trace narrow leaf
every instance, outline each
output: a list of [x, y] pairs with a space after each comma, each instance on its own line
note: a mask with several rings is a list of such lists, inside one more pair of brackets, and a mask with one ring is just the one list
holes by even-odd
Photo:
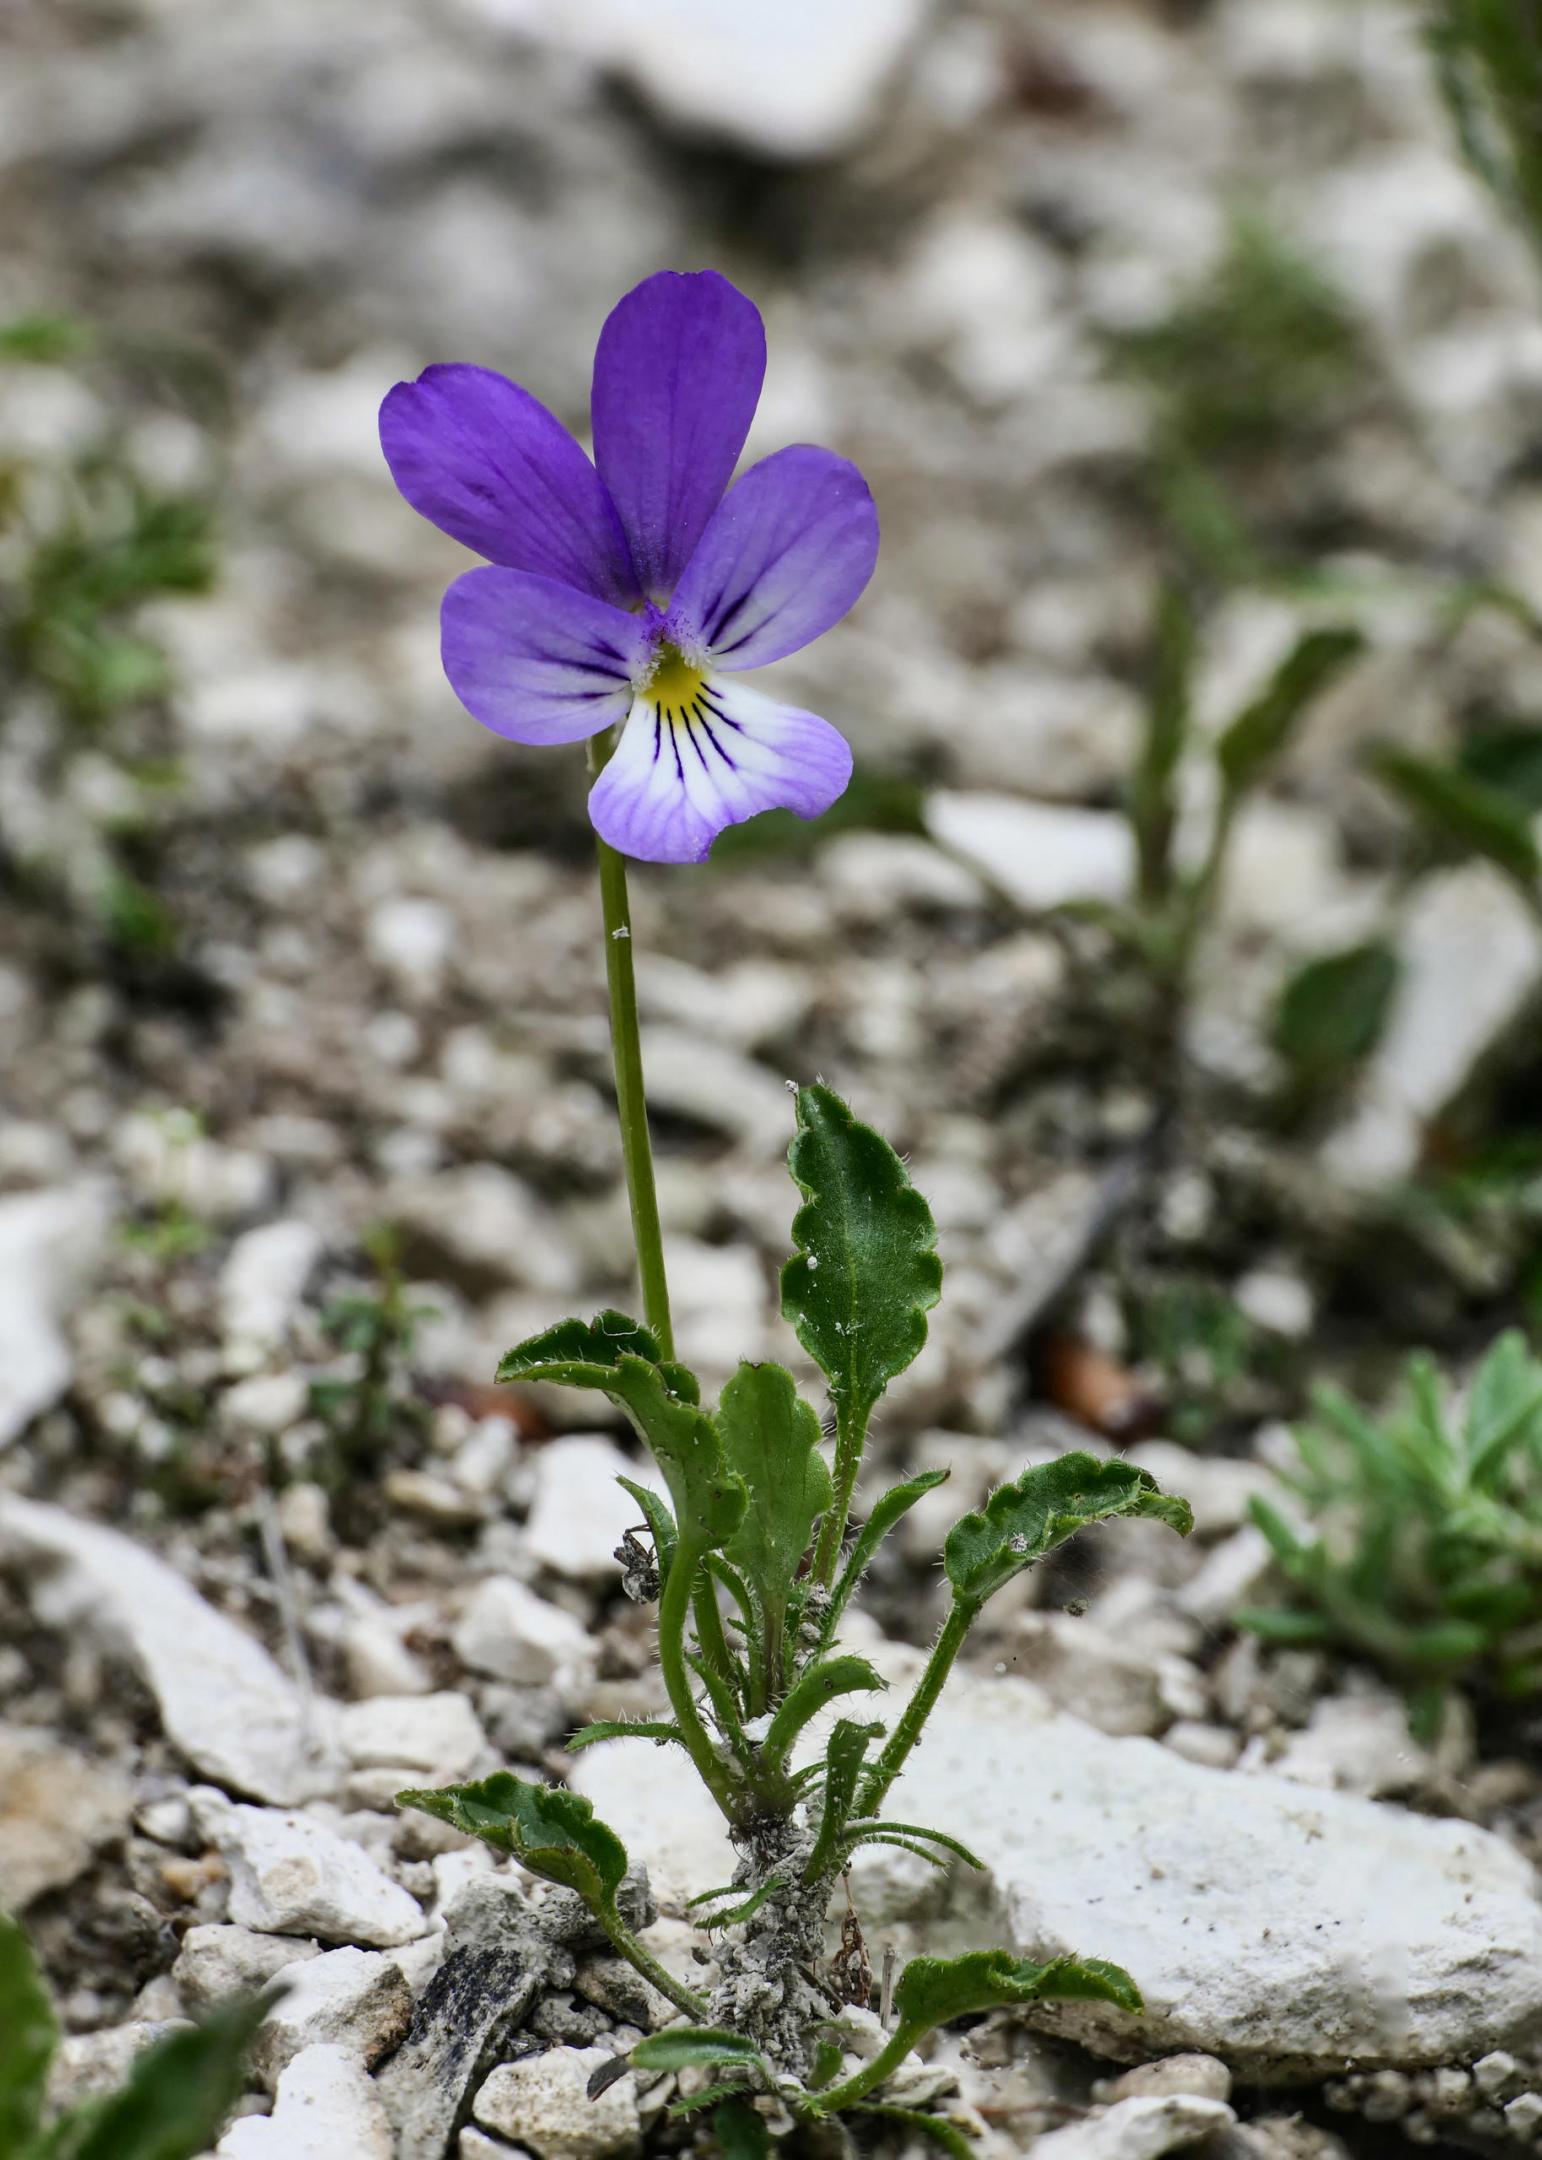
[[836, 1866], [842, 1836], [853, 1807], [866, 1749], [885, 1729], [880, 1723], [862, 1724], [843, 1718], [836, 1723], [826, 1751], [826, 1773], [817, 1840], [805, 1867], [805, 1880], [812, 1883]]
[[1192, 1527], [1192, 1513], [1186, 1501], [1161, 1493], [1152, 1475], [1120, 1459], [1101, 1460], [1081, 1450], [1027, 1469], [1016, 1481], [995, 1491], [983, 1509], [964, 1516], [949, 1534], [944, 1547], [944, 1568], [961, 1604], [978, 1608], [1003, 1585], [1088, 1523], [1117, 1516], [1149, 1516], [1164, 1521], [1186, 1536]]
[[276, 1998], [271, 1993], [217, 2010], [200, 2025], [168, 2035], [137, 2057], [127, 2082], [118, 2092], [71, 2115], [55, 2128], [41, 2150], [40, 2160], [195, 2160], [214, 2146], [247, 2082], [243, 2063], [252, 2038]]
[[741, 2064], [758, 2070], [769, 2077], [763, 2057], [753, 2043], [730, 2030], [705, 2027], [675, 2026], [641, 2040], [631, 2051], [631, 2062], [638, 2068], [666, 2072], [725, 2063]]
[[[703, 1916], [700, 1923], [705, 1930], [710, 1931], [744, 1923], [758, 1911], [769, 1897], [784, 1886], [784, 1878], [773, 1875], [747, 1898], [732, 1908], [714, 1911]], [[691, 1900], [693, 1905], [701, 1901]]]
[[857, 1121], [845, 1103], [828, 1088], [811, 1084], [797, 1096], [797, 1132], [789, 1153], [789, 1170], [805, 1199], [792, 1224], [796, 1250], [782, 1272], [782, 1308], [803, 1347], [825, 1375], [838, 1415], [845, 1424], [860, 1426], [889, 1383], [912, 1362], [926, 1342], [926, 1313], [939, 1299], [942, 1275], [933, 1219], [925, 1201], [910, 1182], [898, 1155], [878, 1133]]
[[1018, 1959], [1003, 1950], [973, 1952], [953, 1959], [915, 1958], [906, 1965], [895, 1988], [894, 2005], [901, 2024], [922, 2034], [955, 2018], [996, 2007], [1048, 2000], [1104, 2000], [1136, 2014], [1143, 2009], [1142, 1997], [1128, 1974], [1108, 1961], [1062, 1956], [1042, 1965]]
[[1216, 755], [1227, 793], [1235, 797], [1256, 783], [1286, 747], [1295, 728], [1313, 701], [1340, 675], [1363, 648], [1363, 636], [1351, 627], [1316, 630], [1302, 637], [1261, 692], [1231, 722], [1217, 742]]
[[49, 2065], [57, 2043], [58, 2031], [50, 2001], [28, 1941], [17, 1922], [0, 1913], [0, 2153], [21, 2153], [38, 2128]]
[[962, 1860], [973, 1869], [984, 1873], [986, 1865], [961, 1842], [947, 1834], [920, 1826], [896, 1821], [860, 1819], [848, 1826], [847, 1834], [857, 1843], [880, 1833], [903, 1836], [922, 1842], [935, 1843]]
[[476, 1783], [400, 1792], [396, 1804], [429, 1814], [517, 1859], [534, 1874], [577, 1891], [592, 1909], [609, 1908], [625, 1874], [628, 1856], [618, 1836], [594, 1817], [591, 1801], [566, 1789], [534, 1784], [501, 1770]]
[[677, 1544], [677, 1533], [673, 1518], [663, 1500], [649, 1488], [628, 1478], [618, 1476], [616, 1481], [636, 1502], [653, 1539], [660, 1583], [666, 1582]]
[[815, 1663], [804, 1671], [776, 1712], [763, 1744], [763, 1756], [772, 1764], [784, 1762], [801, 1728], [839, 1696], [854, 1692], [886, 1690], [887, 1684], [866, 1659], [850, 1654], [844, 1654]]
[[913, 2131], [937, 2144], [955, 2160], [976, 2160], [978, 2147], [955, 2123], [934, 2113], [888, 2104], [867, 2102], [858, 2104], [852, 2112], [888, 2121], [903, 2129]]
[[661, 1743], [674, 1742], [684, 1745], [678, 1726], [666, 1721], [616, 1719], [593, 1722], [579, 1729], [566, 1743], [567, 1751], [576, 1752], [602, 1741], [625, 1738], [647, 1738]]
[[[763, 1624], [773, 1649], [779, 1648], [790, 1591], [811, 1539], [813, 1525], [832, 1501], [830, 1473], [819, 1448], [824, 1434], [816, 1411], [799, 1397], [791, 1374], [778, 1364], [741, 1364], [722, 1392], [717, 1419], [726, 1464], [745, 1485], [749, 1498], [742, 1521], [724, 1551], [729, 1564], [742, 1570], [759, 1601]], [[774, 1680], [780, 1658], [773, 1654], [768, 1661]]]
[[1405, 751], [1385, 748], [1374, 757], [1375, 770], [1424, 829], [1449, 850], [1486, 859], [1529, 891], [1542, 875], [1542, 863], [1527, 815], [1503, 794], [1451, 766]]
[[917, 1501], [948, 1479], [951, 1471], [941, 1468], [925, 1471], [886, 1492], [875, 1505], [854, 1542], [846, 1564], [836, 1584], [822, 1630], [825, 1644], [833, 1641], [839, 1619], [885, 1537]]
[[1478, 1367], [1469, 1392], [1465, 1423], [1465, 1441], [1472, 1483], [1481, 1489], [1491, 1483], [1516, 1445], [1542, 1420], [1542, 1363], [1532, 1357], [1526, 1338], [1519, 1330], [1511, 1330], [1500, 1336]]

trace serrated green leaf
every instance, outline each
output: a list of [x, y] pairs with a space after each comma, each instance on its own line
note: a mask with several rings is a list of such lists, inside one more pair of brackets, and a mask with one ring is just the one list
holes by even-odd
[[915, 1958], [906, 1965], [895, 1988], [894, 2007], [901, 2025], [922, 2034], [958, 2017], [998, 2007], [1052, 2000], [1103, 2000], [1135, 2014], [1145, 2007], [1135, 1983], [1121, 1968], [1106, 1961], [1063, 1956], [1043, 1964], [1015, 1958], [1004, 1950], [972, 1952], [953, 1959]]
[[940, 1297], [942, 1270], [931, 1213], [894, 1150], [825, 1086], [802, 1087], [797, 1098], [797, 1132], [789, 1153], [789, 1169], [805, 1200], [792, 1223], [796, 1250], [782, 1271], [782, 1308], [804, 1349], [825, 1375], [839, 1419], [861, 1425], [891, 1381], [915, 1359], [926, 1341], [926, 1314]]
[[542, 1381], [601, 1390], [624, 1409], [662, 1470], [673, 1501], [676, 1529], [697, 1554], [721, 1546], [732, 1536], [743, 1515], [747, 1497], [740, 1481], [727, 1468], [714, 1421], [699, 1408], [699, 1389], [693, 1375], [680, 1365], [658, 1362], [656, 1340], [634, 1320], [608, 1310], [588, 1323], [570, 1318], [510, 1351], [498, 1368], [499, 1381]]
[[1460, 855], [1486, 859], [1530, 892], [1542, 876], [1542, 863], [1527, 815], [1502, 793], [1475, 780], [1457, 768], [1405, 751], [1386, 747], [1373, 758], [1374, 769], [1425, 830]]
[[1225, 729], [1216, 745], [1216, 757], [1227, 793], [1234, 798], [1259, 781], [1269, 765], [1282, 753], [1306, 710], [1364, 648], [1363, 634], [1351, 627], [1339, 627], [1311, 631], [1300, 639], [1264, 688]]
[[665, 2073], [732, 2062], [755, 2069], [770, 2078], [762, 2055], [750, 2040], [727, 2029], [676, 2025], [642, 2040], [632, 2049], [630, 2059], [636, 2067]]
[[1029, 1469], [991, 1496], [984, 1509], [964, 1516], [949, 1534], [944, 1547], [944, 1567], [960, 1604], [977, 1609], [1004, 1584], [1085, 1525], [1111, 1517], [1146, 1516], [1162, 1520], [1186, 1536], [1193, 1526], [1188, 1502], [1162, 1493], [1150, 1474], [1120, 1459], [1100, 1460], [1081, 1450]]
[[768, 2160], [777, 2146], [765, 2121], [746, 2101], [733, 2100], [719, 2107], [712, 2121], [721, 2160]]
[[861, 1724], [845, 1718], [836, 1722], [826, 1752], [826, 1772], [816, 1844], [805, 1866], [805, 1880], [812, 1883], [837, 1865], [842, 1836], [853, 1807], [867, 1747], [885, 1731], [880, 1723]]
[[1320, 1088], [1346, 1077], [1373, 1052], [1383, 1035], [1401, 972], [1398, 956], [1389, 944], [1373, 940], [1313, 959], [1286, 979], [1271, 1026], [1272, 1043], [1301, 1083]]
[[782, 1646], [789, 1596], [817, 1520], [831, 1503], [831, 1476], [819, 1448], [824, 1434], [816, 1411], [799, 1397], [791, 1374], [778, 1364], [741, 1364], [722, 1392], [717, 1419], [726, 1465], [746, 1486], [749, 1504], [723, 1556], [746, 1577], [759, 1607], [766, 1674], [771, 1686], [779, 1684]]
[[917, 1501], [948, 1479], [951, 1471], [941, 1468], [925, 1471], [887, 1491], [874, 1506], [856, 1539], [834, 1590], [822, 1630], [824, 1645], [833, 1641], [840, 1618], [885, 1537]]
[[798, 1734], [806, 1724], [838, 1697], [848, 1693], [885, 1690], [888, 1684], [867, 1660], [852, 1654], [841, 1654], [807, 1667], [776, 1711], [761, 1750], [767, 1765], [778, 1766], [785, 1763]]
[[533, 1784], [504, 1769], [478, 1782], [432, 1789], [411, 1789], [396, 1794], [397, 1804], [429, 1814], [519, 1860], [532, 1873], [576, 1891], [592, 1909], [609, 1909], [627, 1870], [627, 1855], [620, 1838], [595, 1816], [591, 1801], [567, 1789]]
[[58, 2039], [58, 2030], [51, 2004], [30, 1945], [17, 1922], [0, 1913], [0, 2154], [21, 2153], [36, 2132], [40, 2120], [48, 2070]]
[[49, 2132], [37, 2154], [37, 2160], [195, 2160], [214, 2146], [247, 2082], [243, 2063], [253, 2036], [277, 1997], [272, 1993], [216, 2010], [200, 2025], [168, 2035], [137, 2057], [126, 2084], [117, 2092], [72, 2113]]

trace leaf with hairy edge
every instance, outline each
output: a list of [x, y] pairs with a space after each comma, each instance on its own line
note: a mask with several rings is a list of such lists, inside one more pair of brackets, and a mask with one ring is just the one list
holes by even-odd
[[35, 1959], [19, 1924], [0, 1913], [0, 2153], [20, 2153], [38, 2128], [49, 2065], [59, 2038], [57, 2024]]
[[798, 1396], [792, 1375], [778, 1364], [741, 1364], [722, 1392], [716, 1419], [726, 1462], [746, 1486], [749, 1496], [743, 1519], [724, 1551], [726, 1559], [746, 1576], [759, 1602], [769, 1680], [775, 1685], [780, 1675], [781, 1646], [789, 1597], [816, 1521], [832, 1502], [831, 1476], [819, 1448], [824, 1434], [817, 1412]]
[[1294, 730], [1310, 705], [1362, 651], [1365, 639], [1357, 629], [1342, 627], [1312, 631], [1300, 639], [1265, 687], [1224, 730], [1216, 746], [1216, 757], [1228, 795], [1236, 797], [1262, 777], [1265, 768], [1285, 749]]
[[876, 1503], [859, 1533], [832, 1594], [830, 1607], [823, 1625], [823, 1642], [832, 1642], [840, 1617], [885, 1537], [919, 1499], [948, 1479], [951, 1473], [946, 1467], [925, 1471], [886, 1492]]
[[1185, 1536], [1192, 1528], [1192, 1513], [1186, 1500], [1162, 1494], [1151, 1474], [1119, 1459], [1101, 1460], [1082, 1450], [1027, 1469], [1018, 1479], [994, 1492], [983, 1509], [964, 1516], [948, 1535], [944, 1548], [944, 1567], [960, 1604], [975, 1610], [1007, 1582], [1088, 1523], [1116, 1516], [1148, 1516], [1163, 1520]]
[[759, 2050], [745, 2037], [722, 2028], [672, 2026], [639, 2042], [631, 2051], [630, 2060], [636, 2068], [665, 2072], [730, 2063], [756, 2069], [769, 2079], [770, 2074]]
[[660, 1743], [675, 1742], [683, 1745], [683, 1736], [674, 1724], [664, 1721], [616, 1719], [593, 1722], [579, 1729], [566, 1743], [567, 1752], [577, 1752], [600, 1741], [622, 1738], [646, 1738]]
[[1118, 1966], [1103, 1960], [1062, 1956], [1040, 1965], [999, 1950], [972, 1952], [953, 1959], [918, 1957], [906, 1964], [894, 1991], [894, 2006], [900, 2025], [920, 2035], [956, 2018], [998, 2007], [1052, 2000], [1102, 2000], [1134, 2014], [1145, 2008], [1135, 1981]]
[[671, 1494], [678, 1535], [698, 1553], [723, 1545], [739, 1525], [747, 1501], [743, 1485], [725, 1466], [715, 1423], [699, 1407], [699, 1389], [693, 1376], [683, 1366], [658, 1361], [653, 1337], [619, 1312], [602, 1312], [591, 1324], [568, 1319], [510, 1352], [497, 1369], [500, 1381], [542, 1381], [601, 1390], [624, 1409], [659, 1464]]
[[812, 1084], [799, 1090], [796, 1109], [798, 1129], [789, 1153], [789, 1170], [805, 1199], [792, 1224], [796, 1251], [782, 1271], [782, 1308], [805, 1350], [824, 1374], [842, 1426], [862, 1424], [892, 1379], [912, 1363], [927, 1339], [926, 1313], [939, 1301], [942, 1277], [933, 1218], [924, 1199], [911, 1183], [898, 1155], [876, 1131], [856, 1120], [847, 1105], [827, 1087]]
[[414, 1789], [397, 1793], [397, 1804], [426, 1813], [518, 1859], [532, 1873], [576, 1891], [592, 1909], [610, 1909], [627, 1868], [627, 1854], [618, 1836], [594, 1816], [592, 1802], [573, 1791], [531, 1783], [508, 1771], [499, 1771], [478, 1782], [432, 1789]]
[[873, 1820], [860, 1819], [847, 1825], [846, 1837], [855, 1845], [880, 1836], [900, 1836], [923, 1843], [935, 1843], [977, 1871], [984, 1872], [985, 1864], [963, 1843], [947, 1834], [920, 1826], [885, 1819]]
[[866, 1691], [884, 1691], [888, 1684], [866, 1659], [846, 1653], [807, 1667], [776, 1712], [763, 1744], [763, 1757], [772, 1765], [784, 1764], [798, 1734], [809, 1721], [841, 1694]]
[[[708, 1932], [744, 1923], [755, 1914], [768, 1899], [785, 1886], [781, 1876], [772, 1876], [738, 1904], [732, 1907], [703, 1914], [699, 1924]], [[694, 1898], [691, 1902], [692, 1907], [704, 1901]]]
[[826, 1775], [817, 1840], [805, 1867], [805, 1881], [812, 1883], [837, 1866], [841, 1838], [853, 1807], [867, 1747], [885, 1731], [881, 1723], [862, 1724], [843, 1718], [836, 1723], [826, 1750]]
[[1459, 770], [1414, 753], [1388, 748], [1378, 751], [1372, 762], [1378, 775], [1429, 834], [1461, 855], [1485, 858], [1530, 893], [1542, 876], [1542, 859], [1527, 814], [1506, 795]]
[[36, 2160], [195, 2160], [214, 2146], [247, 2083], [244, 2062], [251, 2040], [277, 1998], [273, 1992], [214, 2011], [202, 2024], [170, 2034], [139, 2056], [124, 2087], [107, 2098], [85, 2106], [54, 2127], [37, 2150]]

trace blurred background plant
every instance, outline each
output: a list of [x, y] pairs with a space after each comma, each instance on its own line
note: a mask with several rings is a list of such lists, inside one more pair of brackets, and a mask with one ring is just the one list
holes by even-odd
[[1302, 1522], [1259, 1496], [1252, 1503], [1253, 1519], [1265, 1535], [1293, 1595], [1285, 1608], [1246, 1608], [1238, 1623], [1275, 1643], [1331, 1646], [1371, 1660], [1407, 1691], [1414, 1732], [1426, 1741], [1438, 1735], [1452, 1688], [1479, 1687], [1512, 1699], [1532, 1698], [1542, 1686], [1542, 1365], [1518, 1331], [1496, 1341], [1461, 1398], [1425, 1354], [1408, 1360], [1399, 1395], [1383, 1414], [1369, 1413], [1338, 1387], [1322, 1386], [1314, 1395], [1315, 1417], [1295, 1430], [1298, 1464], [1280, 1475], [1305, 1516]]

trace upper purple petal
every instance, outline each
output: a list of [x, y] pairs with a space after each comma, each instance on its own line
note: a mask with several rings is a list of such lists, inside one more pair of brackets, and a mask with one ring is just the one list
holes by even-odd
[[442, 656], [446, 675], [468, 712], [504, 738], [537, 745], [574, 742], [626, 718], [633, 699], [632, 669], [640, 664], [647, 633], [642, 619], [550, 579], [496, 567], [482, 567], [463, 574], [448, 589], [442, 607]]
[[765, 369], [765, 330], [755, 305], [717, 272], [662, 272], [644, 281], [618, 302], [601, 331], [595, 357], [591, 412], [596, 464], [619, 514], [642, 590], [657, 601], [667, 599], [729, 483], [755, 413]]
[[469, 365], [432, 365], [413, 383], [397, 384], [386, 396], [379, 415], [382, 447], [397, 487], [414, 508], [456, 540], [500, 566], [538, 575], [624, 606], [638, 598], [637, 583], [617, 514], [593, 465], [568, 430], [531, 393], [494, 371]]
[[807, 645], [847, 614], [871, 578], [879, 546], [878, 520], [870, 492], [857, 467], [824, 449], [799, 445], [779, 451], [754, 466], [734, 484], [710, 521], [676, 591], [671, 617], [683, 637], [706, 648], [718, 668], [736, 672], [765, 665]]

